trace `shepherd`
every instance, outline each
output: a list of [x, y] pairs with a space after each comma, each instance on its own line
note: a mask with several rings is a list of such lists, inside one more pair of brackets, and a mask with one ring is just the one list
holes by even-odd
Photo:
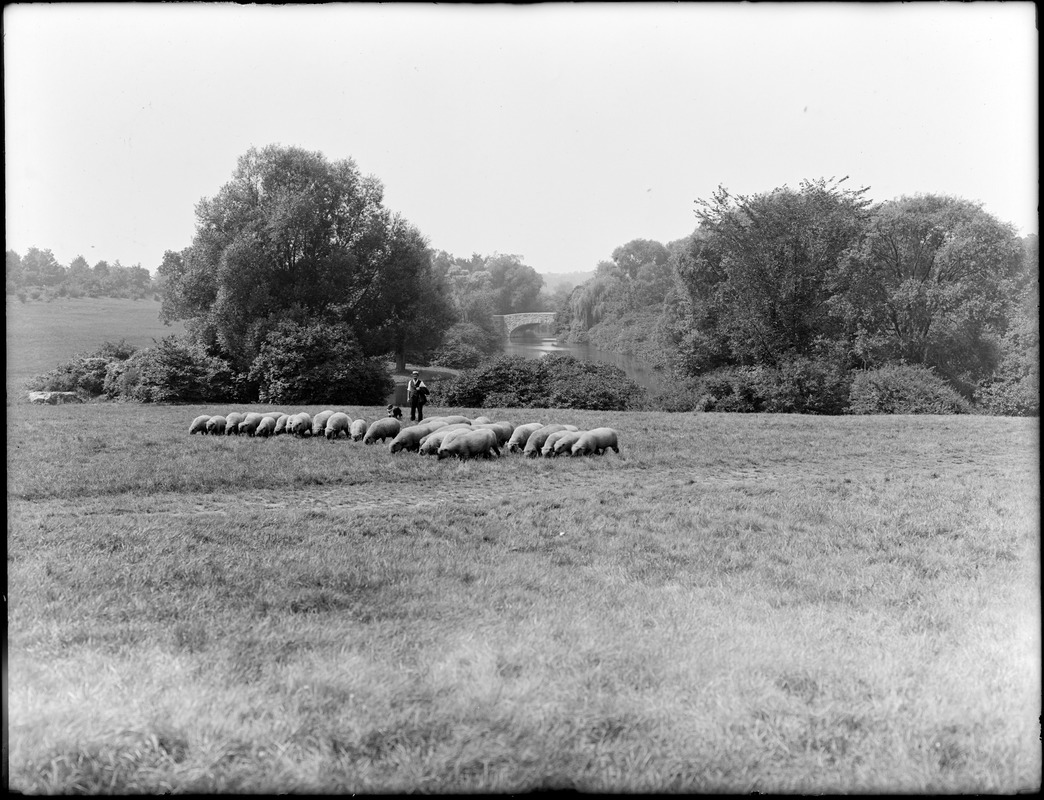
[[419, 371], [414, 370], [412, 373], [412, 378], [407, 385], [407, 398], [410, 404], [411, 417], [411, 421], [421, 422], [423, 418], [423, 408], [426, 402], [429, 390], [421, 378]]

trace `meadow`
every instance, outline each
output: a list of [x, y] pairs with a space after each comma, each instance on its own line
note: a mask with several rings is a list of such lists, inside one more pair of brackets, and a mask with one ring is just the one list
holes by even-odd
[[150, 347], [165, 336], [185, 332], [183, 323], [163, 324], [159, 319], [160, 302], [153, 300], [135, 300], [116, 298], [61, 298], [50, 301], [32, 300], [23, 303], [9, 295], [6, 300], [6, 337], [7, 389], [9, 398], [24, 394], [22, 385], [26, 379], [53, 369], [78, 353], [94, 352], [107, 341], [125, 340], [138, 348]]
[[[188, 436], [192, 417], [232, 408], [115, 405], [36, 407], [8, 402], [8, 676], [11, 788], [30, 793], [277, 792], [517, 792], [544, 789], [643, 792], [1014, 792], [1040, 789], [1041, 644], [1038, 419], [982, 417], [827, 417], [498, 409], [481, 412], [519, 424], [539, 420], [618, 428], [622, 453], [586, 458], [442, 461], [346, 441]], [[353, 415], [383, 416], [383, 409], [352, 409]]]

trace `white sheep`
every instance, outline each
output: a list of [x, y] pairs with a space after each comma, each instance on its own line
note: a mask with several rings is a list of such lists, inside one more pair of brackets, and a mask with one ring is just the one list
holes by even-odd
[[287, 424], [287, 429], [293, 434], [299, 437], [311, 436], [312, 426], [312, 417], [306, 412], [300, 412], [291, 417]]
[[556, 443], [564, 437], [577, 432], [564, 429], [555, 431], [548, 435], [541, 447], [541, 454], [545, 457], [550, 457], [558, 454], [555, 449]]
[[[571, 455], [571, 448], [582, 435], [585, 431], [574, 431], [572, 432], [566, 431], [556, 440], [553, 446], [553, 451], [551, 455], [556, 457], [564, 454]], [[545, 441], [545, 450], [548, 444]]]
[[208, 434], [213, 435], [219, 435], [224, 434], [227, 422], [225, 417], [220, 415], [217, 415], [210, 417], [206, 425]]
[[263, 416], [259, 422], [258, 422], [254, 431], [254, 435], [266, 438], [274, 434], [276, 422], [276, 418], [269, 416]]
[[200, 415], [195, 418], [191, 424], [189, 434], [199, 433], [203, 435], [208, 435], [206, 424], [210, 418], [210, 415]]
[[521, 425], [515, 428], [507, 444], [508, 452], [519, 452], [525, 445], [529, 436], [535, 431], [544, 426], [543, 422], [534, 422]]
[[601, 427], [583, 433], [572, 446], [571, 455], [597, 455], [605, 452], [610, 448], [619, 455], [618, 434], [616, 430], [606, 427]]
[[513, 433], [514, 429], [514, 425], [507, 421], [499, 421], [497, 422], [491, 422], [481, 423], [473, 422], [473, 427], [478, 428], [486, 428], [494, 430], [497, 436], [497, 441], [498, 447], [502, 446], [509, 440]]
[[291, 416], [286, 414], [282, 414], [277, 419], [274, 428], [273, 435], [279, 435], [287, 433], [287, 424]]
[[238, 432], [253, 437], [260, 422], [266, 418], [255, 412], [246, 414], [244, 419], [238, 424]]
[[433, 432], [444, 427], [449, 427], [443, 422], [439, 421], [433, 424], [424, 423], [402, 428], [389, 445], [389, 452], [394, 453], [404, 450], [411, 452], [419, 450], [421, 440]]
[[227, 435], [239, 435], [238, 425], [245, 419], [245, 414], [237, 412], [233, 412], [226, 416], [225, 433]]
[[328, 440], [338, 438], [342, 433], [346, 435], [351, 424], [351, 420], [346, 413], [338, 412], [331, 415], [327, 421], [324, 432]]
[[523, 453], [530, 458], [538, 456], [547, 438], [554, 432], [565, 430], [570, 430], [575, 431], [579, 429], [575, 426], [555, 424], [550, 424], [538, 429], [531, 434], [527, 440]]
[[420, 440], [418, 452], [422, 455], [427, 455], [436, 454], [439, 448], [447, 436], [461, 430], [472, 430], [471, 425], [464, 423], [453, 423], [453, 424], [442, 426], [427, 435]]
[[453, 456], [463, 460], [480, 456], [489, 458], [493, 453], [499, 456], [500, 454], [497, 444], [496, 432], [488, 428], [480, 428], [471, 430], [461, 430], [453, 433], [445, 438], [437, 453], [438, 460]]
[[368, 428], [363, 440], [364, 444], [369, 445], [374, 443], [379, 440], [383, 443], [386, 438], [396, 436], [399, 432], [401, 428], [399, 421], [394, 418], [388, 417], [374, 421]]
[[311, 431], [313, 436], [319, 436], [324, 433], [328, 419], [335, 413], [333, 410], [325, 410], [320, 412], [313, 418]]
[[352, 421], [350, 428], [350, 436], [353, 441], [359, 441], [364, 438], [368, 425], [367, 419], [362, 418]]

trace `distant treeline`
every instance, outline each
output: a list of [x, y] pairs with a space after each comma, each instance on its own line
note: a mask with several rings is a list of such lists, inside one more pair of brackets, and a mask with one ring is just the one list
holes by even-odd
[[6, 294], [17, 296], [20, 300], [37, 299], [49, 300], [58, 297], [108, 297], [134, 299], [157, 297], [160, 288], [148, 270], [139, 265], [122, 266], [117, 259], [113, 264], [103, 260], [91, 267], [82, 255], [78, 255], [67, 267], [58, 263], [51, 250], [31, 247], [23, 257], [13, 250], [6, 251]]

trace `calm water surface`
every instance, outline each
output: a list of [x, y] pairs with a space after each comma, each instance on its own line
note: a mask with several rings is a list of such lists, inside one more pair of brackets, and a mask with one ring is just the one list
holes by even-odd
[[514, 334], [503, 346], [504, 355], [520, 355], [527, 358], [536, 359], [550, 353], [559, 353], [572, 356], [580, 360], [608, 363], [621, 368], [629, 378], [652, 392], [656, 392], [665, 388], [662, 374], [635, 357], [598, 349], [588, 344], [559, 344], [553, 336], [531, 331], [521, 331]]

